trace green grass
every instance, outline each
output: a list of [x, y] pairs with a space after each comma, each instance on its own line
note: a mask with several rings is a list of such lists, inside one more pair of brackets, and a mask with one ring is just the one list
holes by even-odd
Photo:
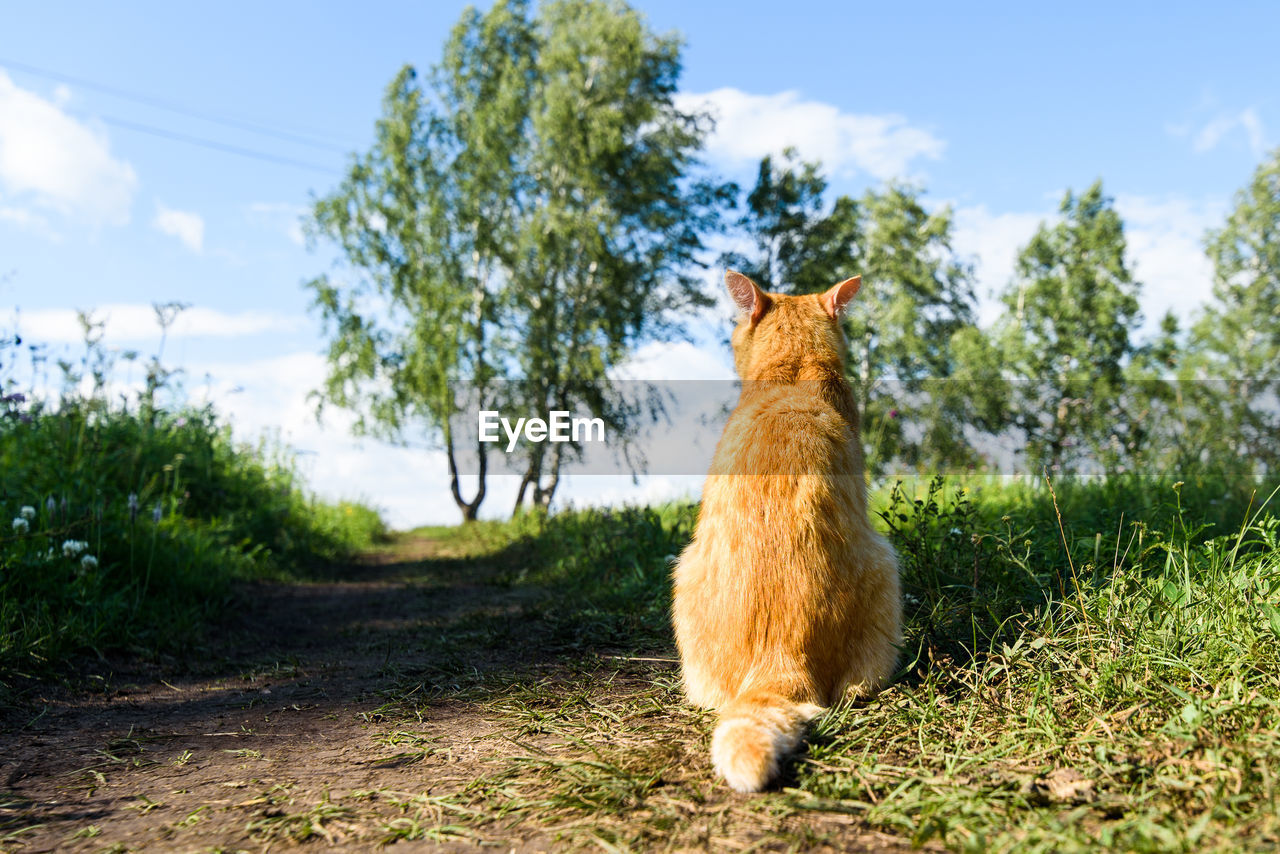
[[283, 450], [264, 444], [254, 447], [237, 444], [210, 408], [168, 411], [128, 407], [97, 398], [68, 398], [54, 411], [35, 405], [18, 417], [0, 417], [0, 663], [0, 684], [16, 675], [57, 671], [70, 653], [119, 649], [174, 651], [196, 642], [209, 621], [229, 605], [234, 580], [291, 575], [370, 547], [385, 531], [376, 511], [354, 503], [328, 505], [307, 496]]
[[[1185, 507], [1186, 485], [1142, 482], [1071, 487], [1061, 529], [1047, 520], [1055, 496], [1040, 496], [1038, 511], [1019, 494], [1013, 512], [1040, 519], [1023, 535], [1013, 517], [989, 534], [991, 584], [921, 584], [922, 565], [913, 561], [908, 578], [919, 604], [911, 618], [911, 670], [876, 703], [844, 706], [821, 722], [801, 770], [796, 805], [805, 809], [853, 811], [877, 828], [908, 835], [916, 845], [937, 837], [952, 848], [979, 850], [1199, 850], [1274, 846], [1280, 837], [1275, 773], [1280, 763], [1280, 529], [1274, 516], [1241, 518], [1235, 531], [1202, 527], [1204, 495]], [[1117, 523], [1105, 549], [1079, 533], [1104, 521], [1108, 510]], [[1117, 522], [1126, 498], [1146, 498], [1145, 518], [1125, 527]], [[1019, 570], [1038, 585], [1041, 602], [1012, 608], [1031, 584], [1019, 584]], [[1047, 527], [1072, 549], [1053, 549]], [[982, 498], [984, 512], [998, 506], [998, 495]], [[1069, 524], [1075, 507], [1080, 509], [1083, 526]], [[898, 537], [907, 546], [916, 527]]]
[[[502, 674], [468, 688], [516, 745], [455, 793], [408, 798], [389, 838], [493, 838], [526, 824], [567, 843], [617, 850], [720, 846], [718, 838], [798, 850], [843, 839], [849, 828], [954, 850], [1041, 851], [1097, 850], [1174, 851], [1274, 849], [1280, 842], [1280, 525], [1258, 484], [1207, 480], [1187, 484], [1141, 478], [1043, 483], [973, 478], [903, 484], [877, 492], [876, 505], [902, 559], [908, 630], [898, 681], [874, 700], [841, 704], [819, 722], [779, 791], [738, 799], [712, 778], [706, 753], [712, 717], [682, 705], [675, 666], [650, 660], [671, 656], [668, 561], [687, 541], [695, 515], [691, 506], [576, 512], [445, 532], [459, 555], [507, 555], [510, 586], [555, 592], [527, 612], [563, 666], [543, 679]], [[399, 750], [428, 751], [431, 745], [404, 741]]]

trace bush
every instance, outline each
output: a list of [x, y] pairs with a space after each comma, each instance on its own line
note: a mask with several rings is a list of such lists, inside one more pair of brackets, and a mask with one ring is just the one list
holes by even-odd
[[45, 668], [74, 651], [137, 647], [149, 650], [182, 648], [199, 636], [202, 625], [229, 604], [233, 580], [289, 574], [368, 546], [385, 533], [376, 511], [354, 504], [325, 505], [304, 493], [294, 470], [280, 448], [238, 446], [210, 407], [170, 412], [148, 406], [109, 405], [103, 396], [65, 398], [55, 412], [35, 404], [0, 420], [0, 509], [4, 526], [0, 539], [0, 673]]

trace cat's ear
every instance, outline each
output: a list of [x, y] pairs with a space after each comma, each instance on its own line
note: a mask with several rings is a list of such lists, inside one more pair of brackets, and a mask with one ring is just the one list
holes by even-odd
[[827, 314], [833, 319], [837, 319], [848, 303], [859, 290], [861, 283], [861, 276], [855, 276], [837, 284], [822, 295], [821, 302]]
[[770, 305], [770, 299], [749, 277], [732, 270], [726, 270], [725, 282], [729, 292], [737, 306], [744, 312], [750, 314], [752, 323], [758, 323]]

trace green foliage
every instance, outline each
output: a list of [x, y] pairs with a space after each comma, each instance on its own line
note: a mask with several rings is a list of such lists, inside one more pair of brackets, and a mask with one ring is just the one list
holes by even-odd
[[[643, 411], [600, 382], [639, 339], [673, 334], [678, 309], [706, 302], [689, 271], [724, 190], [691, 177], [709, 119], [680, 112], [673, 103], [680, 66], [678, 39], [650, 34], [639, 14], [620, 2], [564, 0], [537, 7], [513, 0], [463, 14], [426, 89], [408, 67], [388, 87], [373, 149], [355, 160], [343, 184], [316, 203], [310, 232], [340, 245], [353, 278], [348, 281], [322, 276], [309, 284], [331, 332], [330, 371], [321, 399], [358, 411], [361, 428], [398, 440], [414, 429], [441, 440], [449, 457], [455, 501], [471, 520], [484, 497], [487, 445], [476, 442], [481, 487], [470, 501], [459, 493], [454, 415], [502, 404], [533, 412], [584, 410], [605, 420], [614, 436], [623, 435]], [[531, 486], [534, 503], [546, 505], [554, 494], [566, 445], [557, 444], [549, 456], [540, 444], [528, 453], [521, 498]]]
[[1224, 850], [1280, 831], [1267, 769], [1280, 757], [1279, 623], [1270, 604], [1280, 590], [1280, 543], [1276, 516], [1258, 513], [1262, 498], [1226, 480], [1187, 484], [1126, 478], [1007, 489], [980, 485], [961, 497], [936, 485], [917, 501], [890, 503], [903, 525], [894, 534], [904, 559], [909, 609], [908, 672], [901, 684], [873, 706], [849, 705], [822, 721], [799, 779], [804, 810], [855, 810], [875, 828], [960, 850]]
[[1210, 425], [1193, 414], [1206, 389], [1195, 389], [1187, 380], [1191, 355], [1180, 321], [1172, 312], [1166, 312], [1155, 335], [1136, 346], [1124, 370], [1123, 391], [1117, 402], [1120, 423], [1125, 424], [1125, 444], [1119, 451], [1113, 446], [1106, 460], [1118, 471], [1173, 472], [1186, 475], [1207, 470], [1221, 471], [1222, 458], [1204, 459], [1205, 431], [1216, 433], [1221, 431], [1221, 424]]
[[752, 254], [728, 254], [721, 260], [750, 274], [765, 288], [787, 293], [817, 293], [845, 278], [861, 274], [864, 285], [846, 315], [850, 379], [862, 407], [869, 466], [882, 471], [892, 463], [907, 467], [964, 466], [977, 461], [965, 427], [998, 429], [1003, 423], [997, 359], [975, 321], [971, 271], [951, 250], [953, 224], [949, 208], [932, 213], [924, 208], [919, 189], [898, 183], [865, 192], [859, 200], [840, 195], [828, 208], [824, 196], [827, 186], [818, 163], [802, 162], [794, 150], [787, 150], [779, 163], [766, 156], [737, 225], [754, 243]]
[[1163, 317], [1157, 335], [1134, 349], [1125, 368], [1124, 392], [1119, 398], [1119, 424], [1123, 426], [1122, 463], [1133, 469], [1191, 472], [1213, 471], [1247, 477], [1273, 474], [1280, 465], [1280, 368], [1280, 278], [1275, 235], [1280, 224], [1280, 150], [1259, 166], [1250, 184], [1236, 195], [1236, 204], [1222, 228], [1209, 231], [1205, 243], [1214, 268], [1214, 298], [1185, 326], [1172, 312]]
[[1053, 226], [1043, 224], [1019, 256], [1015, 280], [1003, 296], [1007, 311], [995, 333], [1011, 389], [1014, 424], [1025, 433], [1028, 457], [1034, 471], [1045, 465], [1054, 470], [1073, 471], [1088, 450], [1098, 459], [1113, 460], [1130, 444], [1128, 434], [1139, 425], [1125, 422], [1120, 404], [1125, 391], [1125, 364], [1135, 350], [1130, 334], [1140, 321], [1138, 295], [1140, 287], [1126, 266], [1123, 224], [1098, 181], [1080, 196], [1067, 192], [1061, 205], [1062, 220]]
[[883, 498], [880, 514], [900, 555], [907, 600], [926, 621], [912, 657], [928, 657], [930, 645], [972, 656], [1023, 627], [1008, 620], [1022, 614], [1069, 606], [1085, 591], [1092, 595], [1107, 585], [1128, 554], [1144, 560], [1176, 538], [1188, 546], [1231, 534], [1259, 503], [1258, 483], [1206, 476], [1187, 483], [1143, 476], [1052, 479], [988, 477], [946, 478], [940, 476], [928, 481], [898, 481]]
[[[706, 115], [682, 113], [673, 103], [680, 69], [678, 38], [650, 33], [640, 15], [622, 3], [597, 0], [562, 0], [539, 8], [540, 47], [535, 64], [538, 83], [529, 127], [534, 143], [529, 167], [534, 187], [517, 265], [507, 328], [520, 331], [523, 340], [515, 358], [521, 379], [519, 407], [525, 411], [584, 410], [604, 419], [612, 435], [624, 438], [648, 411], [604, 382], [638, 339], [670, 336], [679, 325], [681, 308], [709, 303], [692, 274], [703, 233], [711, 224], [724, 190], [690, 176], [710, 120]], [[532, 445], [517, 504], [531, 486], [533, 503], [544, 507], [555, 493], [562, 461], [577, 450], [572, 444]]]
[[952, 226], [949, 210], [926, 211], [917, 189], [893, 184], [827, 205], [821, 168], [790, 151], [764, 159], [737, 226], [752, 243], [751, 252], [726, 254], [721, 261], [745, 271], [766, 287], [785, 292], [816, 292], [857, 273], [865, 286], [848, 313], [850, 380], [863, 407], [863, 437], [872, 471], [962, 469], [983, 466], [988, 437], [1012, 438], [1019, 446], [1019, 463], [1031, 471], [1078, 472], [1228, 471], [1246, 475], [1272, 472], [1280, 463], [1280, 322], [1280, 278], [1275, 235], [1280, 221], [1280, 151], [1260, 166], [1223, 228], [1209, 233], [1206, 246], [1215, 266], [1215, 300], [1187, 330], [1171, 312], [1148, 340], [1137, 340], [1140, 286], [1127, 267], [1123, 222], [1098, 181], [1082, 194], [1066, 193], [1057, 222], [1042, 225], [1019, 255], [1015, 278], [1002, 296], [1007, 312], [989, 332], [975, 326], [970, 271], [950, 250]]
[[[1213, 454], [1233, 461], [1248, 460], [1267, 473], [1280, 470], [1280, 405], [1276, 402], [1280, 391], [1280, 148], [1258, 167], [1249, 185], [1236, 194], [1235, 205], [1224, 226], [1207, 234], [1207, 251], [1214, 265], [1214, 300], [1193, 327], [1193, 348], [1186, 377], [1204, 425], [1203, 438]], [[1212, 428], [1229, 425], [1229, 430]]]
[[876, 438], [869, 457], [874, 468], [884, 470], [891, 461], [909, 469], [966, 466], [978, 461], [965, 428], [1000, 426], [986, 423], [1002, 402], [992, 396], [999, 386], [984, 381], [993, 361], [985, 358], [985, 335], [975, 326], [972, 270], [951, 251], [953, 223], [949, 207], [931, 213], [922, 205], [920, 189], [892, 183], [879, 192], [866, 192], [860, 206], [866, 217], [866, 238], [860, 266], [867, 286], [847, 315], [851, 375], [864, 409], [868, 434]]
[[[0, 674], [57, 668], [65, 656], [76, 651], [130, 648], [183, 649], [197, 641], [206, 624], [230, 604], [233, 580], [280, 574], [349, 555], [353, 550], [370, 546], [384, 531], [376, 512], [356, 504], [325, 505], [306, 495], [281, 448], [238, 446], [210, 408], [173, 410], [108, 404], [105, 379], [97, 396], [64, 398], [55, 410], [36, 402], [0, 421], [0, 592]], [[154, 402], [155, 387], [145, 397]]]
[[[473, 518], [484, 496], [482, 486], [471, 500], [464, 500], [459, 490], [450, 420], [462, 406], [455, 385], [465, 378], [471, 381], [483, 409], [493, 371], [490, 336], [494, 307], [487, 291], [495, 254], [502, 248], [491, 227], [503, 223], [503, 213], [492, 204], [490, 164], [478, 161], [443, 119], [434, 114], [413, 70], [406, 66], [388, 86], [372, 149], [354, 162], [346, 179], [332, 194], [317, 201], [309, 227], [311, 235], [337, 242], [356, 276], [345, 282], [323, 275], [307, 283], [331, 335], [328, 356], [329, 370], [319, 399], [356, 412], [356, 429], [400, 441], [409, 427], [442, 432], [453, 473], [453, 495], [467, 518]], [[483, 462], [485, 445], [476, 449]]]
[[860, 273], [858, 262], [863, 249], [865, 223], [856, 202], [847, 196], [840, 196], [828, 212], [824, 195], [828, 185], [817, 163], [800, 161], [798, 152], [791, 147], [783, 152], [778, 166], [770, 155], [761, 160], [755, 186], [747, 193], [744, 211], [736, 224], [754, 243], [754, 254], [727, 253], [721, 261], [751, 277], [766, 291], [789, 293], [822, 292], [836, 282]]
[[590, 641], [652, 647], [668, 640], [667, 622], [670, 608], [670, 572], [675, 559], [691, 536], [696, 519], [696, 504], [669, 504], [657, 508], [629, 507], [548, 514], [533, 512], [521, 514], [511, 523], [526, 545], [528, 562], [514, 581], [572, 591], [577, 606], [573, 618], [577, 629]]

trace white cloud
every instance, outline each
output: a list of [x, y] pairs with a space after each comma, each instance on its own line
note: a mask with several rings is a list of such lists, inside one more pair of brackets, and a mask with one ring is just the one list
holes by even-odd
[[[212, 403], [237, 440], [254, 443], [265, 437], [290, 450], [307, 487], [326, 500], [356, 500], [376, 506], [394, 528], [457, 523], [461, 516], [450, 494], [447, 464], [443, 452], [427, 446], [424, 436], [411, 449], [351, 435], [352, 414], [329, 408], [319, 423], [309, 393], [321, 385], [327, 371], [324, 356], [311, 352], [297, 352], [274, 357], [241, 361], [190, 360], [181, 364], [187, 396], [194, 404]], [[671, 458], [651, 461], [663, 473], [634, 479], [624, 474], [566, 474], [558, 493], [556, 506], [640, 504], [697, 496], [722, 422], [700, 423], [696, 413], [681, 407], [675, 424], [656, 426], [655, 450], [668, 450]], [[230, 315], [192, 309], [180, 316], [195, 319], [186, 333], [246, 331], [265, 327], [257, 315]], [[60, 341], [80, 340], [73, 311], [23, 313], [23, 335], [36, 341], [36, 331], [55, 332]], [[109, 306], [108, 341], [114, 328], [123, 326], [128, 333], [154, 342], [158, 335], [149, 306]], [[500, 519], [510, 513], [520, 478], [515, 474], [490, 474], [481, 516]], [[641, 364], [681, 357], [706, 360], [709, 373], [715, 359], [702, 348], [684, 344], [646, 347], [638, 359]], [[139, 383], [136, 370], [117, 387], [137, 391]], [[474, 477], [463, 477], [463, 494], [470, 497], [475, 487]], [[697, 453], [685, 446], [701, 437], [705, 446]], [[170, 337], [171, 342], [183, 332], [180, 319]], [[697, 459], [696, 474], [683, 466]], [[672, 434], [682, 436], [680, 444], [669, 441]], [[616, 466], [600, 466], [602, 471], [617, 472]]]
[[981, 325], [988, 326], [1003, 313], [1004, 307], [997, 298], [1009, 284], [1013, 276], [1018, 253], [1028, 242], [1040, 224], [1052, 216], [1049, 212], [1011, 212], [993, 214], [983, 205], [955, 209], [954, 214], [955, 229], [953, 237], [953, 248], [959, 254], [971, 257], [975, 265], [976, 290], [978, 297], [978, 318]]
[[699, 497], [705, 478], [704, 474], [691, 475], [648, 475], [633, 479], [627, 476], [583, 475], [569, 475], [564, 478], [561, 489], [563, 496], [562, 505], [575, 507], [633, 505], [648, 506], [673, 501], [695, 500]]
[[131, 165], [112, 156], [105, 134], [87, 126], [63, 112], [57, 101], [50, 101], [19, 87], [0, 69], [0, 186], [10, 206], [19, 203], [97, 225], [126, 225], [138, 179]]
[[[1221, 202], [1197, 201], [1175, 196], [1159, 198], [1132, 194], [1117, 196], [1114, 206], [1124, 221], [1129, 263], [1135, 278], [1142, 283], [1143, 333], [1154, 331], [1166, 311], [1173, 310], [1184, 323], [1211, 297], [1212, 268], [1203, 250], [1204, 231], [1221, 223], [1226, 209]], [[961, 254], [974, 256], [979, 298], [979, 322], [989, 326], [1005, 309], [992, 295], [1005, 290], [1013, 275], [1018, 251], [1025, 246], [1042, 222], [1055, 223], [1059, 216], [1054, 212], [1010, 212], [993, 214], [982, 205], [956, 209], [953, 247]]]
[[[323, 356], [303, 352], [248, 362], [195, 363], [187, 365], [188, 388], [194, 400], [209, 399], [239, 440], [255, 441], [263, 435], [274, 436], [296, 452], [296, 461], [310, 488], [327, 500], [357, 499], [378, 507], [393, 527], [457, 523], [461, 515], [450, 494], [447, 464], [443, 451], [426, 447], [406, 448], [351, 435], [352, 414], [339, 410], [326, 410], [323, 422], [317, 422], [308, 393], [321, 385], [327, 368]], [[702, 470], [696, 473], [641, 476], [636, 483], [628, 474], [566, 474], [557, 493], [557, 506], [642, 504], [697, 496], [705, 475]], [[503, 518], [510, 513], [520, 477], [509, 474], [490, 474], [481, 513], [484, 518]], [[473, 494], [474, 478], [462, 478], [463, 496]], [[198, 385], [201, 377], [210, 376], [207, 386]]]
[[1195, 136], [1192, 142], [1194, 151], [1202, 153], [1211, 150], [1217, 146], [1226, 133], [1236, 125], [1236, 118], [1228, 116], [1218, 116], [1205, 125]]
[[1265, 131], [1261, 118], [1256, 109], [1249, 107], [1237, 113], [1222, 113], [1216, 116], [1194, 134], [1192, 141], [1193, 150], [1201, 154], [1214, 149], [1232, 132], [1239, 128], [1245, 136], [1252, 154], [1260, 159], [1265, 153], [1267, 148]]
[[1135, 195], [1121, 195], [1116, 198], [1116, 210], [1124, 220], [1132, 272], [1143, 285], [1142, 307], [1145, 318], [1144, 330], [1155, 330], [1166, 311], [1173, 310], [1184, 323], [1212, 296], [1212, 266], [1204, 251], [1203, 240], [1207, 229], [1221, 225], [1227, 207], [1221, 202], [1204, 201], [1198, 202], [1175, 196], [1159, 198]]
[[250, 221], [260, 226], [283, 232], [296, 246], [305, 246], [305, 238], [300, 220], [310, 209], [306, 206], [285, 202], [256, 202], [249, 205], [248, 209]]
[[682, 380], [734, 380], [735, 374], [729, 354], [723, 347], [711, 342], [692, 343], [687, 341], [671, 342], [651, 342], [640, 347], [611, 374], [616, 378], [626, 380], [661, 381]]
[[0, 221], [9, 223], [25, 230], [40, 234], [51, 240], [56, 240], [60, 239], [45, 216], [29, 209], [17, 207], [0, 207]]
[[872, 115], [845, 113], [835, 106], [817, 101], [804, 100], [796, 90], [770, 95], [757, 95], [726, 87], [702, 94], [680, 94], [676, 104], [685, 111], [708, 109], [717, 117], [716, 130], [707, 143], [710, 156], [736, 164], [750, 163], [793, 146], [807, 159], [819, 159], [829, 171], [845, 175], [863, 171], [880, 180], [908, 176], [911, 164], [919, 158], [938, 159], [946, 144], [926, 130], [910, 124], [906, 118], [898, 114]]
[[[356, 499], [377, 507], [393, 527], [456, 523], [461, 517], [450, 493], [446, 458], [443, 451], [424, 447], [406, 448], [351, 435], [352, 414], [339, 410], [326, 410], [323, 422], [316, 422], [314, 404], [307, 395], [322, 384], [327, 367], [322, 355], [302, 352], [247, 362], [194, 363], [187, 366], [188, 387], [195, 401], [206, 396], [239, 440], [255, 441], [264, 435], [273, 436], [294, 450], [296, 462], [309, 488], [326, 500]], [[487, 480], [487, 496], [480, 511], [486, 519], [509, 515], [520, 479], [514, 475], [491, 475]], [[471, 496], [474, 478], [462, 478], [463, 496]], [[210, 376], [208, 387], [197, 386], [198, 377]]]
[[1242, 112], [1240, 116], [1240, 124], [1245, 131], [1252, 151], [1256, 157], [1262, 157], [1267, 147], [1262, 122], [1256, 111], [1251, 108]]
[[152, 221], [152, 226], [163, 234], [177, 238], [182, 244], [195, 253], [202, 253], [205, 223], [199, 214], [169, 208], [157, 201], [155, 216]]
[[[181, 312], [168, 332], [170, 340], [180, 337], [238, 337], [258, 334], [295, 332], [306, 327], [306, 316], [254, 311], [228, 313], [202, 307], [191, 307]], [[107, 304], [93, 310], [94, 317], [105, 322], [105, 340], [112, 344], [158, 340], [160, 332], [154, 309], [148, 304]], [[79, 343], [82, 339], [82, 331], [75, 311], [71, 309], [40, 309], [4, 317], [7, 325], [18, 323], [23, 334], [33, 341], [44, 343]]]

